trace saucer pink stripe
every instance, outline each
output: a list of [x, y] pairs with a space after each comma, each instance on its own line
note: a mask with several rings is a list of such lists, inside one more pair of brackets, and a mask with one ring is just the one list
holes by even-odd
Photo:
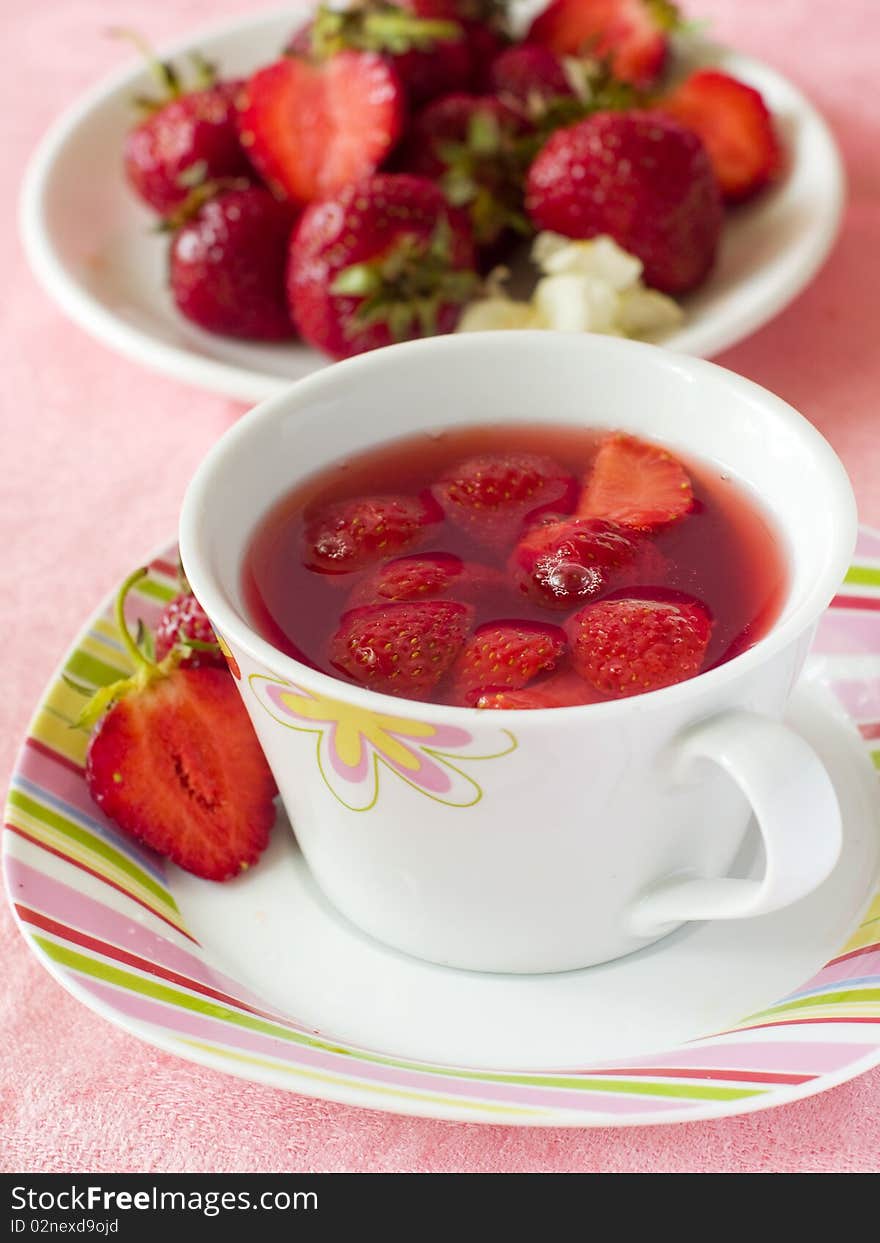
[[[578, 1124], [666, 1121], [711, 1112], [713, 1117], [777, 1103], [817, 1091], [851, 1067], [880, 1061], [880, 893], [857, 931], [826, 966], [794, 993], [730, 1029], [680, 1048], [590, 1068], [502, 1071], [409, 1061], [311, 1034], [307, 1025], [285, 1015], [209, 964], [187, 927], [167, 885], [161, 862], [116, 831], [92, 805], [82, 776], [86, 737], [68, 726], [78, 708], [75, 694], [59, 680], [48, 687], [21, 757], [7, 808], [3, 848], [6, 882], [24, 936], [60, 981], [106, 1016], [182, 1055], [309, 1094], [354, 1099], [382, 1108], [478, 1120]], [[845, 709], [861, 724], [868, 755], [880, 753], [880, 534], [861, 531], [856, 561], [839, 598], [820, 628], [816, 649], [830, 655], [859, 655], [858, 677], [840, 677], [833, 686]], [[126, 668], [106, 612], [83, 632], [65, 665], [83, 685], [100, 685]], [[174, 548], [156, 562], [133, 603], [132, 612], [153, 619], [174, 590]], [[875, 666], [865, 665], [865, 651], [878, 653]]]

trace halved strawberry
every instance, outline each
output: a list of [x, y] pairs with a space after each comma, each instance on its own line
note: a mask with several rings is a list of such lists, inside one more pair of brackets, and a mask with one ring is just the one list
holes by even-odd
[[636, 530], [651, 532], [659, 530], [681, 519], [692, 510], [694, 503], [691, 481], [680, 462], [665, 449], [625, 434], [612, 434], [601, 445], [577, 508], [578, 517], [601, 518]]
[[758, 192], [778, 176], [783, 164], [782, 151], [771, 114], [758, 90], [718, 70], [702, 70], [692, 74], [673, 91], [658, 102], [656, 108], [698, 134], [704, 143], [724, 197], [729, 202], [743, 201]]
[[587, 55], [609, 60], [613, 72], [618, 79], [642, 88], [652, 85], [663, 69], [668, 49], [668, 34], [679, 22], [678, 10], [669, 0], [554, 0], [533, 22], [526, 37], [531, 41], [544, 44], [559, 55]]
[[694, 676], [700, 671], [711, 633], [711, 619], [705, 606], [695, 599], [669, 600], [633, 597], [604, 600], [582, 609], [565, 624], [575, 670], [594, 690], [608, 696], [625, 697], [659, 689]]
[[482, 544], [496, 549], [513, 541], [523, 526], [547, 511], [565, 515], [573, 508], [576, 491], [575, 478], [552, 459], [528, 453], [479, 455], [447, 470], [432, 490], [449, 520]]
[[330, 640], [329, 658], [332, 665], [357, 683], [383, 693], [414, 699], [425, 698], [443, 678], [452, 666], [464, 642], [472, 622], [473, 610], [470, 606], [450, 601], [433, 601], [388, 603], [353, 609], [343, 615], [339, 628]]
[[509, 571], [516, 587], [533, 602], [548, 608], [568, 610], [587, 600], [594, 599], [614, 588], [631, 582], [643, 572], [647, 577], [662, 578], [662, 565], [645, 560], [650, 554], [648, 544], [636, 534], [615, 522], [598, 519], [568, 519], [537, 526], [530, 530], [519, 543], [510, 558]]
[[391, 151], [402, 130], [405, 108], [404, 90], [395, 69], [383, 57], [369, 52], [343, 51], [318, 64], [297, 56], [287, 57], [255, 72], [239, 95], [239, 130], [243, 146], [257, 171], [275, 192], [301, 204], [329, 195], [373, 172]]
[[185, 869], [209, 880], [227, 880], [256, 862], [267, 843], [275, 817], [273, 799], [277, 788], [233, 679], [224, 668], [179, 668], [179, 648], [157, 664], [147, 658], [130, 636], [123, 618], [124, 599], [131, 586], [148, 572], [142, 569], [125, 581], [116, 605], [121, 637], [136, 666], [132, 677], [99, 690], [80, 718], [82, 724], [92, 724], [103, 711], [87, 752], [86, 779], [90, 794], [104, 813], [136, 838]]
[[349, 608], [375, 603], [446, 598], [471, 601], [488, 591], [503, 589], [505, 581], [499, 570], [473, 562], [466, 562], [451, 553], [431, 552], [391, 560], [368, 575], [355, 587], [348, 601]]
[[314, 571], [332, 574], [346, 573], [364, 568], [414, 545], [426, 537], [428, 525], [440, 517], [430, 497], [423, 498], [401, 495], [386, 495], [351, 499], [330, 504], [308, 518], [304, 533], [304, 563]]
[[453, 674], [455, 694], [464, 704], [471, 706], [484, 694], [493, 691], [522, 689], [541, 675], [552, 672], [558, 665], [566, 650], [566, 637], [559, 627], [540, 623], [514, 620], [493, 622], [480, 626], [467, 642], [456, 664]]
[[482, 709], [511, 710], [528, 710], [576, 706], [595, 701], [597, 697], [583, 679], [569, 670], [553, 675], [535, 685], [518, 690], [487, 691], [479, 696], [473, 706]]

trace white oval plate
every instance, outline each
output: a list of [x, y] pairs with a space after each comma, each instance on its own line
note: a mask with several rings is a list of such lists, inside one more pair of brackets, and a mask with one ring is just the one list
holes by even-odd
[[[21, 228], [25, 249], [34, 272], [67, 314], [86, 331], [126, 357], [189, 383], [252, 403], [274, 395], [291, 382], [327, 363], [325, 356], [303, 345], [246, 343], [201, 332], [177, 314], [167, 289], [165, 274], [167, 239], [150, 231], [156, 219], [138, 203], [123, 179], [121, 156], [123, 137], [132, 122], [131, 98], [149, 89], [148, 74], [140, 67], [130, 67], [94, 88], [52, 126], [34, 155], [25, 178], [21, 200]], [[791, 163], [784, 181], [769, 194], [729, 215], [718, 265], [710, 281], [686, 302], [684, 326], [662, 339], [667, 347], [698, 356], [710, 356], [732, 345], [775, 316], [809, 283], [828, 253], [838, 229], [844, 195], [844, 178], [840, 156], [827, 126], [805, 97], [781, 75], [759, 62], [723, 49], [690, 49], [688, 58], [708, 59], [760, 89], [777, 118]], [[282, 10], [208, 28], [161, 52], [163, 58], [177, 57], [197, 48], [226, 73], [244, 75], [277, 56], [297, 21], [297, 4]]]

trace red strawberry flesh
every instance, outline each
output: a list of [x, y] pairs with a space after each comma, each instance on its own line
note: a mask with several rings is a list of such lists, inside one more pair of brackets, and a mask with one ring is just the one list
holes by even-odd
[[586, 607], [569, 619], [566, 626], [574, 669], [597, 692], [610, 697], [627, 697], [666, 687], [694, 676], [700, 672], [711, 633], [711, 620], [705, 607], [696, 600], [676, 602], [634, 597], [603, 600]]
[[691, 75], [672, 92], [659, 101], [657, 108], [698, 134], [706, 146], [710, 160], [725, 199], [730, 202], [740, 202], [753, 196], [777, 177], [782, 169], [782, 152], [772, 117], [759, 91], [732, 77], [717, 70], [702, 70]]
[[209, 880], [227, 880], [256, 862], [266, 845], [274, 820], [275, 784], [235, 684], [225, 669], [178, 669], [119, 702], [105, 715], [91, 741], [87, 758], [86, 779], [91, 795], [103, 812], [136, 838], [185, 869]]
[[454, 663], [470, 629], [473, 613], [471, 606], [442, 600], [391, 603], [357, 608], [343, 615], [339, 628], [330, 640], [329, 655], [331, 664], [354, 681], [378, 692], [414, 699], [424, 698], [441, 682]]
[[655, 532], [677, 522], [691, 512], [694, 506], [693, 488], [689, 477], [679, 461], [665, 449], [625, 434], [615, 434], [606, 439], [600, 447], [577, 509], [578, 515], [585, 518], [604, 519], [638, 531]]
[[331, 194], [374, 171], [390, 153], [401, 132], [404, 116], [404, 90], [395, 69], [380, 56], [368, 52], [342, 51], [326, 62], [315, 64], [299, 56], [287, 57], [257, 71], [243, 88], [239, 102], [239, 127], [242, 144], [256, 170], [272, 189], [300, 205]]

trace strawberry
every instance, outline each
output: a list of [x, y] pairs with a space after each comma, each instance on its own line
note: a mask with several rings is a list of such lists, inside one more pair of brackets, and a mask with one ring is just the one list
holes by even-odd
[[439, 516], [430, 498], [420, 498], [402, 495], [385, 495], [341, 501], [324, 507], [307, 517], [304, 533], [304, 563], [315, 572], [338, 574], [362, 569], [413, 546], [425, 538], [429, 524], [437, 520]]
[[529, 40], [546, 46], [559, 55], [589, 55], [609, 62], [614, 75], [620, 80], [641, 88], [649, 87], [659, 76], [664, 66], [668, 49], [668, 33], [679, 24], [678, 11], [668, 0], [554, 0], [534, 20], [526, 36]]
[[478, 542], [492, 548], [499, 548], [514, 540], [522, 527], [544, 513], [569, 513], [575, 504], [576, 482], [566, 470], [551, 459], [527, 453], [481, 455], [467, 460], [446, 471], [432, 490], [449, 520]]
[[535, 227], [575, 238], [590, 238], [604, 233], [643, 262], [645, 282], [669, 294], [680, 294], [696, 287], [706, 278], [714, 262], [723, 220], [719, 189], [703, 143], [693, 132], [658, 114], [631, 112], [601, 112], [553, 134], [532, 164], [528, 174], [526, 204]]
[[182, 592], [166, 605], [157, 623], [154, 637], [156, 660], [161, 661], [177, 646], [188, 650], [179, 663], [183, 667], [215, 666], [225, 668], [226, 659], [221, 650], [211, 623], [195, 596], [188, 592]]
[[286, 57], [255, 72], [240, 93], [238, 123], [242, 143], [255, 169], [274, 191], [300, 205], [334, 193], [375, 170], [389, 154], [401, 133], [405, 110], [403, 86], [393, 66], [380, 56], [370, 52], [342, 51], [326, 60], [314, 62], [298, 56]]
[[589, 685], [605, 696], [624, 697], [662, 688], [694, 676], [700, 671], [711, 632], [711, 620], [705, 607], [695, 599], [665, 600], [633, 597], [604, 600], [581, 609], [566, 624], [574, 668]]
[[394, 68], [412, 105], [417, 106], [439, 95], [467, 87], [471, 72], [471, 51], [454, 0], [398, 0], [394, 3], [385, 3], [381, 0], [370, 0], [345, 10], [319, 6], [314, 18], [296, 32], [287, 50], [289, 54], [321, 59], [346, 49], [380, 53]]
[[150, 55], [149, 63], [162, 88], [162, 98], [137, 101], [148, 113], [126, 136], [123, 149], [124, 170], [129, 183], [143, 200], [162, 215], [169, 215], [184, 202], [195, 185], [205, 181], [249, 176], [252, 169], [240, 143], [236, 122], [235, 101], [243, 83], [236, 81], [215, 82], [212, 68], [197, 58], [199, 89], [185, 90], [173, 66], [160, 64]]
[[339, 628], [330, 640], [329, 657], [333, 666], [361, 685], [380, 692], [415, 699], [426, 697], [444, 677], [454, 663], [470, 628], [473, 612], [471, 606], [447, 601], [430, 601], [389, 603], [357, 608], [344, 614]]
[[529, 129], [524, 116], [492, 96], [477, 96], [459, 93], [434, 101], [415, 118], [400, 156], [401, 166], [412, 173], [438, 181], [449, 203], [468, 212], [477, 246], [493, 246], [504, 234], [530, 232], [522, 204], [522, 181], [525, 169], [521, 138]]
[[447, 598], [462, 600], [474, 600], [491, 590], [502, 590], [505, 584], [500, 572], [488, 566], [470, 562], [448, 553], [424, 553], [418, 555], [398, 558], [387, 562], [360, 582], [349, 597], [348, 607], [385, 602]]
[[234, 682], [223, 668], [180, 668], [176, 650], [157, 664], [147, 658], [132, 639], [125, 625], [123, 612], [126, 593], [148, 571], [140, 570], [126, 581], [117, 600], [117, 615], [124, 644], [136, 665], [132, 677], [99, 690], [80, 718], [87, 725], [100, 718], [87, 752], [86, 780], [91, 796], [104, 813], [126, 831], [183, 868], [206, 879], [227, 880], [256, 862], [267, 843], [274, 820], [275, 783]]
[[288, 263], [287, 288], [294, 321], [304, 339], [339, 359], [409, 337], [451, 332], [477, 284], [474, 249], [467, 220], [462, 214], [449, 208], [440, 189], [427, 180], [406, 175], [381, 174], [344, 188], [338, 195], [306, 209], [293, 235]]
[[718, 70], [702, 70], [692, 74], [673, 91], [658, 102], [657, 108], [698, 134], [706, 146], [712, 166], [726, 202], [739, 202], [751, 197], [775, 179], [782, 169], [782, 152], [771, 115], [760, 93], [751, 87]]
[[284, 288], [288, 246], [295, 216], [289, 204], [280, 202], [263, 187], [247, 186], [225, 190], [204, 202], [175, 232], [170, 251], [170, 286], [178, 310], [191, 321], [210, 331], [230, 336], [269, 341], [286, 339], [295, 335]]
[[505, 49], [492, 61], [489, 70], [489, 79], [492, 91], [504, 100], [527, 106], [533, 99], [546, 100], [561, 96], [573, 96], [573, 91], [561, 61], [549, 48], [536, 43], [520, 43]]
[[648, 553], [648, 547], [640, 537], [614, 522], [592, 519], [569, 519], [536, 526], [520, 541], [510, 559], [509, 572], [519, 590], [535, 603], [548, 608], [569, 610], [585, 600], [593, 599], [644, 574], [656, 578], [663, 572], [658, 553]]
[[453, 672], [455, 694], [462, 703], [472, 706], [485, 694], [494, 691], [522, 689], [541, 675], [552, 672], [565, 654], [566, 638], [560, 627], [533, 622], [517, 621], [499, 621], [480, 626], [466, 643]]
[[511, 710], [528, 710], [576, 706], [593, 701], [596, 697], [584, 681], [571, 671], [563, 671], [522, 690], [487, 691], [478, 696], [473, 706], [482, 709]]
[[607, 520], [637, 531], [654, 532], [678, 521], [694, 509], [694, 500], [691, 482], [680, 462], [664, 449], [625, 434], [613, 434], [600, 446], [576, 512], [582, 518]]

